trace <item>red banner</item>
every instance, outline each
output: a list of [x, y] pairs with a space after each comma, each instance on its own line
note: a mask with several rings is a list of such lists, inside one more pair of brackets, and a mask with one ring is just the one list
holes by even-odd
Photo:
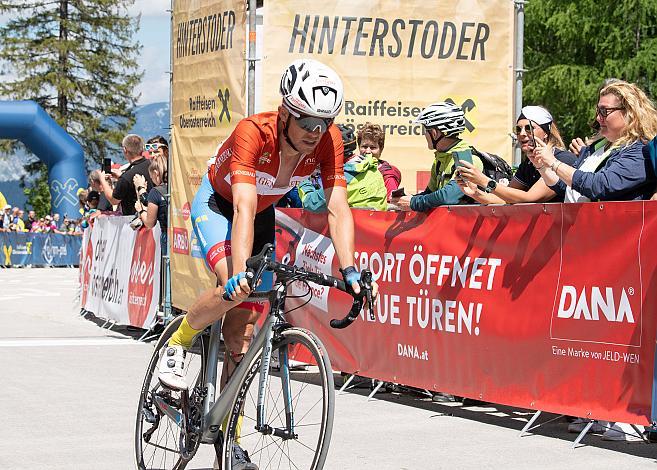
[[[312, 286], [314, 297], [307, 306], [289, 315], [292, 322], [316, 332], [328, 348], [334, 369], [399, 383], [507, 405], [585, 417], [648, 425], [650, 419], [656, 330], [656, 256], [651, 240], [657, 239], [657, 203], [649, 202], [574, 204], [537, 204], [506, 206], [462, 206], [437, 209], [430, 214], [353, 211], [356, 227], [356, 265], [371, 270], [380, 288], [378, 305], [345, 330], [332, 330], [328, 320], [344, 316], [351, 304], [350, 296], [334, 290]], [[286, 209], [277, 213], [277, 259], [338, 276], [337, 258], [327, 234], [326, 215]], [[293, 292], [301, 295], [309, 288], [295, 284]], [[303, 300], [289, 300], [290, 307]]]

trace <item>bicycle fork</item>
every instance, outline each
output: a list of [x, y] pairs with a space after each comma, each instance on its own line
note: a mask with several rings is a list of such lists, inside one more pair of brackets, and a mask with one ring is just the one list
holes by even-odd
[[[270, 373], [270, 369], [273, 345], [273, 334], [277, 325], [275, 324], [266, 332], [265, 345], [262, 354], [259, 382], [257, 409], [257, 421], [256, 430], [266, 435], [272, 434], [275, 436], [285, 440], [290, 439], [294, 439], [298, 437], [294, 432], [294, 421], [292, 409], [292, 398], [289, 365], [289, 356], [287, 344], [278, 350], [279, 358], [281, 384], [285, 405], [286, 429], [273, 428], [266, 422], [267, 412], [265, 405], [265, 396]], [[279, 311], [283, 311], [283, 306], [282, 301], [278, 301], [276, 307]]]

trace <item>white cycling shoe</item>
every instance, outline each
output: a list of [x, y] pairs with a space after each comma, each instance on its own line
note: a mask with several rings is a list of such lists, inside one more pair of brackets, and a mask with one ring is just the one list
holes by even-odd
[[173, 346], [167, 346], [163, 351], [162, 357], [160, 358], [158, 379], [163, 385], [174, 390], [184, 390], [188, 389], [188, 385], [185, 379], [184, 370], [186, 351], [182, 346], [175, 345]]

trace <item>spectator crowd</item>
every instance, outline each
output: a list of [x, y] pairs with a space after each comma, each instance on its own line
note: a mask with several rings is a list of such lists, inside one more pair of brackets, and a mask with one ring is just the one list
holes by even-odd
[[18, 207], [7, 204], [3, 209], [2, 217], [0, 219], [0, 232], [20, 232], [43, 233], [54, 233], [66, 235], [82, 235], [81, 219], [76, 219], [66, 216], [62, 219], [60, 214], [47, 214], [39, 217], [34, 210], [29, 210], [25, 218], [25, 211]]

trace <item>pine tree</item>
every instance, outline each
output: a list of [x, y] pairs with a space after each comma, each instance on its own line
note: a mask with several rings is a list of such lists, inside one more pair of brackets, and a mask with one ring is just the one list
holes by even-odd
[[105, 156], [114, 151], [127, 131], [134, 123], [133, 111], [136, 104], [135, 88], [142, 76], [136, 58], [141, 46], [132, 38], [139, 25], [139, 18], [129, 17], [127, 9], [135, 0], [0, 0], [0, 12], [10, 18], [0, 30], [0, 61], [3, 65], [0, 83], [0, 94], [6, 99], [31, 99], [36, 101], [83, 146], [87, 163], [94, 161], [100, 163]]
[[523, 100], [524, 104], [542, 104], [549, 108], [557, 120], [566, 141], [577, 136], [583, 137], [592, 133], [590, 126], [594, 119], [598, 88], [606, 78], [617, 78], [636, 83], [652, 97], [657, 97], [657, 5], [654, 0], [541, 0], [529, 2], [526, 8], [525, 39], [525, 65], [528, 70], [526, 74]]

